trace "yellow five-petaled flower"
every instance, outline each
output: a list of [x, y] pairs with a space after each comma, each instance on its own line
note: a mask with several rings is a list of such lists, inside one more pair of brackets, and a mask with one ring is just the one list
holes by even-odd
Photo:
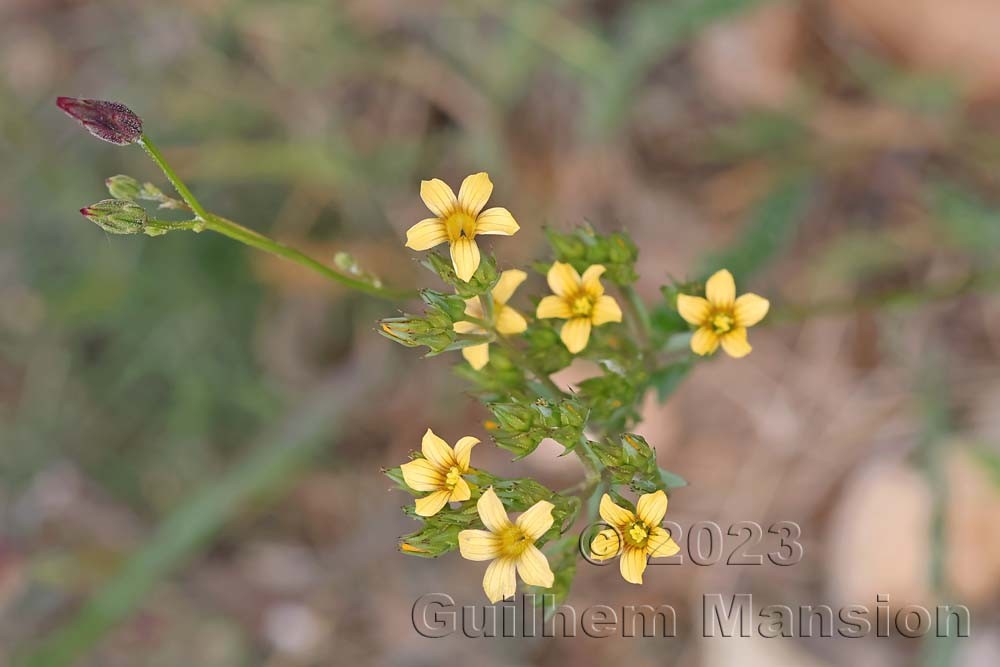
[[654, 493], [641, 496], [638, 501], [635, 513], [619, 506], [613, 502], [607, 493], [602, 496], [599, 510], [601, 517], [612, 527], [600, 531], [591, 542], [591, 557], [597, 560], [608, 560], [621, 553], [620, 570], [623, 578], [630, 583], [641, 584], [649, 557], [668, 557], [676, 554], [680, 549], [666, 530], [660, 526], [666, 512], [668, 501], [665, 493], [660, 489]]
[[448, 502], [468, 500], [471, 496], [471, 489], [462, 475], [469, 472], [471, 453], [472, 448], [479, 443], [479, 439], [469, 436], [461, 438], [452, 449], [447, 443], [428, 428], [422, 439], [422, 452], [425, 458], [419, 458], [402, 465], [401, 470], [405, 483], [414, 490], [431, 493], [415, 501], [416, 514], [424, 517], [433, 516]]
[[492, 192], [493, 186], [485, 171], [464, 178], [457, 197], [449, 186], [440, 179], [422, 181], [420, 195], [426, 206], [434, 213], [435, 217], [425, 219], [412, 226], [407, 232], [406, 246], [414, 250], [427, 250], [445, 242], [449, 243], [453, 265], [459, 279], [469, 282], [480, 263], [480, 251], [475, 238], [479, 235], [500, 235], [509, 236], [518, 231], [519, 226], [507, 208], [495, 207], [483, 210]]
[[547, 280], [553, 295], [544, 297], [539, 303], [536, 314], [537, 318], [558, 318], [567, 320], [561, 330], [560, 337], [569, 351], [575, 354], [587, 347], [592, 327], [611, 322], [621, 322], [623, 313], [613, 297], [604, 294], [604, 289], [599, 280], [607, 268], [601, 265], [593, 265], [586, 269], [582, 276], [569, 264], [555, 261], [548, 272]]
[[[491, 291], [493, 306], [493, 324], [500, 335], [512, 335], [524, 332], [527, 327], [527, 321], [518, 311], [507, 304], [517, 288], [527, 277], [527, 273], [513, 269], [502, 272], [497, 283]], [[489, 362], [489, 342], [462, 348], [463, 356], [475, 370], [480, 370]], [[480, 296], [466, 300], [465, 314], [480, 320], [485, 316]], [[457, 333], [486, 333], [480, 324], [466, 321], [459, 321], [452, 326]]]
[[487, 530], [464, 530], [459, 533], [459, 546], [461, 555], [467, 559], [475, 561], [491, 560], [484, 577], [483, 584], [484, 590], [491, 603], [513, 596], [516, 590], [515, 571], [526, 584], [547, 588], [552, 586], [554, 577], [545, 556], [533, 543], [553, 525], [552, 511], [554, 506], [546, 501], [539, 501], [519, 516], [515, 522], [510, 521], [500, 500], [491, 487], [484, 492], [477, 503], [479, 516]]
[[746, 356], [752, 349], [747, 340], [747, 328], [761, 321], [768, 312], [769, 300], [752, 293], [746, 293], [737, 298], [734, 278], [728, 270], [722, 269], [711, 276], [706, 284], [706, 298], [682, 294], [678, 294], [677, 305], [679, 314], [689, 323], [698, 327], [692, 337], [690, 345], [693, 352], [699, 355], [711, 354], [721, 345], [726, 353], [735, 358]]

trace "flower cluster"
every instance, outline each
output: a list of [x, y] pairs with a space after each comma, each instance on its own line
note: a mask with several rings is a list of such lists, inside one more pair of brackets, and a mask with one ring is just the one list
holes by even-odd
[[[517, 291], [531, 279], [527, 272], [514, 268], [501, 270], [479, 244], [483, 235], [511, 236], [521, 228], [506, 208], [485, 208], [494, 188], [485, 172], [466, 177], [457, 194], [439, 178], [421, 183], [420, 196], [433, 215], [408, 229], [406, 247], [423, 252], [447, 242], [449, 255], [429, 254], [424, 262], [454, 293], [422, 289], [425, 313], [382, 320], [382, 335], [409, 347], [425, 346], [432, 355], [459, 349], [468, 365], [461, 372], [492, 416], [484, 425], [495, 444], [520, 458], [533, 452], [543, 438], [551, 438], [579, 457], [588, 471], [584, 482], [559, 493], [529, 479], [503, 479], [471, 466], [470, 453], [479, 440], [465, 435], [451, 448], [428, 428], [418, 455], [386, 474], [415, 499], [406, 512], [423, 522], [421, 529], [400, 539], [401, 552], [431, 558], [456, 549], [466, 560], [489, 561], [482, 584], [491, 603], [515, 595], [518, 576], [525, 585], [565, 596], [575, 571], [577, 542], [570, 531], [588, 495], [597, 503], [603, 527], [587, 545], [592, 560], [619, 558], [623, 580], [641, 585], [648, 559], [675, 555], [679, 548], [663, 525], [670, 490], [687, 482], [659, 466], [653, 446], [627, 429], [639, 421], [638, 407], [647, 391], [654, 388], [664, 399], [698, 359], [721, 348], [734, 358], [750, 353], [746, 330], [766, 316], [768, 301], [752, 293], [736, 297], [734, 276], [722, 269], [706, 280], [704, 296], [696, 293], [697, 285], [675, 285], [664, 291], [668, 298], [651, 313], [634, 292], [636, 247], [624, 232], [601, 235], [586, 227], [567, 233], [546, 231], [555, 257], [541, 268], [550, 293], [536, 296], [533, 309], [513, 303]], [[575, 392], [560, 386], [550, 376], [580, 357], [595, 363], [601, 372], [579, 383]], [[624, 489], [640, 494], [634, 506], [621, 493]], [[676, 340], [692, 351], [678, 356]], [[605, 278], [617, 289], [609, 294]], [[521, 513], [512, 522], [507, 513]]]
[[[551, 439], [581, 460], [587, 474], [579, 484], [557, 492], [530, 478], [504, 478], [472, 465], [472, 451], [481, 441], [472, 435], [460, 438], [453, 447], [428, 428], [410, 461], [383, 472], [414, 499], [403, 511], [421, 523], [419, 529], [401, 538], [400, 552], [429, 559], [456, 550], [467, 560], [488, 562], [482, 586], [491, 603], [515, 595], [518, 580], [563, 599], [573, 581], [580, 545], [571, 530], [583, 508], [598, 506], [603, 528], [585, 546], [593, 560], [619, 559], [623, 579], [641, 585], [648, 559], [673, 555], [679, 548], [662, 525], [671, 491], [687, 484], [680, 476], [660, 466], [654, 447], [632, 430], [640, 421], [639, 408], [650, 390], [665, 401], [699, 360], [721, 348], [732, 358], [744, 357], [751, 351], [746, 332], [769, 312], [768, 300], [751, 293], [737, 297], [734, 276], [722, 269], [704, 283], [686, 283], [663, 286], [663, 299], [649, 307], [635, 292], [637, 248], [624, 230], [601, 235], [586, 225], [568, 232], [546, 229], [552, 260], [536, 265], [550, 291], [514, 304], [517, 291], [532, 280], [528, 272], [515, 268], [499, 270], [497, 259], [479, 247], [484, 236], [514, 236], [521, 227], [507, 208], [486, 206], [494, 188], [486, 172], [466, 177], [457, 194], [439, 178], [422, 182], [419, 195], [433, 215], [408, 228], [406, 247], [423, 252], [448, 243], [447, 256], [430, 251], [422, 261], [448, 288], [419, 290], [425, 312], [380, 320], [379, 333], [406, 347], [426, 347], [430, 356], [460, 350], [465, 362], [456, 368], [491, 416], [483, 424], [494, 444], [520, 458], [533, 453], [543, 439]], [[385, 298], [405, 298], [411, 293], [386, 287], [348, 255], [338, 255], [333, 268], [203, 208], [144, 132], [142, 120], [121, 103], [60, 97], [56, 104], [92, 134], [113, 144], [139, 144], [174, 186], [179, 200], [123, 174], [106, 180], [111, 198], [81, 209], [82, 215], [109, 233], [157, 236], [175, 231], [212, 232], [304, 265], [347, 287]], [[551, 376], [579, 359], [588, 361], [593, 374], [572, 388], [559, 385]], [[154, 218], [148, 206], [194, 216], [183, 220]], [[639, 496], [633, 505], [624, 494]]]

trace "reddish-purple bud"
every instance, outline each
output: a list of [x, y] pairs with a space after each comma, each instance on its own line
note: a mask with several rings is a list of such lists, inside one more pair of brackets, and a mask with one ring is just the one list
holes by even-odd
[[142, 120], [123, 104], [108, 101], [62, 97], [58, 97], [56, 103], [64, 112], [79, 122], [94, 136], [117, 145], [126, 145], [136, 142], [142, 135]]

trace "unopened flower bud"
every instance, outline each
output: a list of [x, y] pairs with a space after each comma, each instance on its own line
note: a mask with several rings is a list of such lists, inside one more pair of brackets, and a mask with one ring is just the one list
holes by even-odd
[[109, 233], [120, 234], [133, 234], [142, 232], [147, 220], [147, 213], [143, 207], [129, 201], [113, 199], [108, 199], [79, 210], [83, 215]]
[[534, 417], [534, 413], [530, 407], [511, 403], [513, 404], [496, 404], [491, 406], [491, 410], [503, 429], [504, 430], [513, 433], [522, 433], [531, 429]]
[[140, 197], [143, 190], [143, 186], [138, 180], [126, 175], [116, 175], [105, 180], [108, 191], [114, 199], [123, 200], [134, 201]]
[[63, 111], [79, 122], [94, 136], [117, 145], [126, 145], [138, 141], [142, 135], [142, 120], [123, 104], [108, 101], [62, 97], [58, 97], [56, 103]]

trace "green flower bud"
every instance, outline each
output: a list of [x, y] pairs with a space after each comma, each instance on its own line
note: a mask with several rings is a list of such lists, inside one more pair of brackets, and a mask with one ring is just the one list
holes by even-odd
[[420, 291], [421, 299], [435, 311], [449, 318], [447, 325], [463, 319], [466, 306], [464, 301], [461, 297], [451, 294], [445, 294], [428, 289], [424, 289]]
[[548, 228], [545, 230], [549, 241], [553, 248], [558, 258], [564, 261], [569, 261], [579, 259], [583, 257], [586, 251], [586, 247], [583, 241], [573, 234], [563, 234]]
[[478, 268], [470, 280], [466, 281], [458, 279], [450, 259], [436, 253], [429, 253], [423, 261], [422, 264], [438, 275], [445, 283], [453, 287], [460, 298], [465, 299], [484, 294], [496, 284], [499, 274], [495, 258], [490, 255], [483, 255]]
[[109, 233], [120, 234], [134, 234], [142, 232], [147, 221], [147, 214], [144, 208], [132, 202], [114, 199], [107, 199], [80, 210], [81, 214]]
[[503, 430], [512, 433], [524, 433], [531, 429], [534, 419], [535, 411], [529, 406], [513, 403], [507, 404], [494, 404], [490, 406], [493, 413]]
[[126, 175], [116, 175], [105, 180], [108, 191], [114, 199], [120, 200], [135, 201], [140, 198], [143, 190], [143, 186], [138, 180]]

